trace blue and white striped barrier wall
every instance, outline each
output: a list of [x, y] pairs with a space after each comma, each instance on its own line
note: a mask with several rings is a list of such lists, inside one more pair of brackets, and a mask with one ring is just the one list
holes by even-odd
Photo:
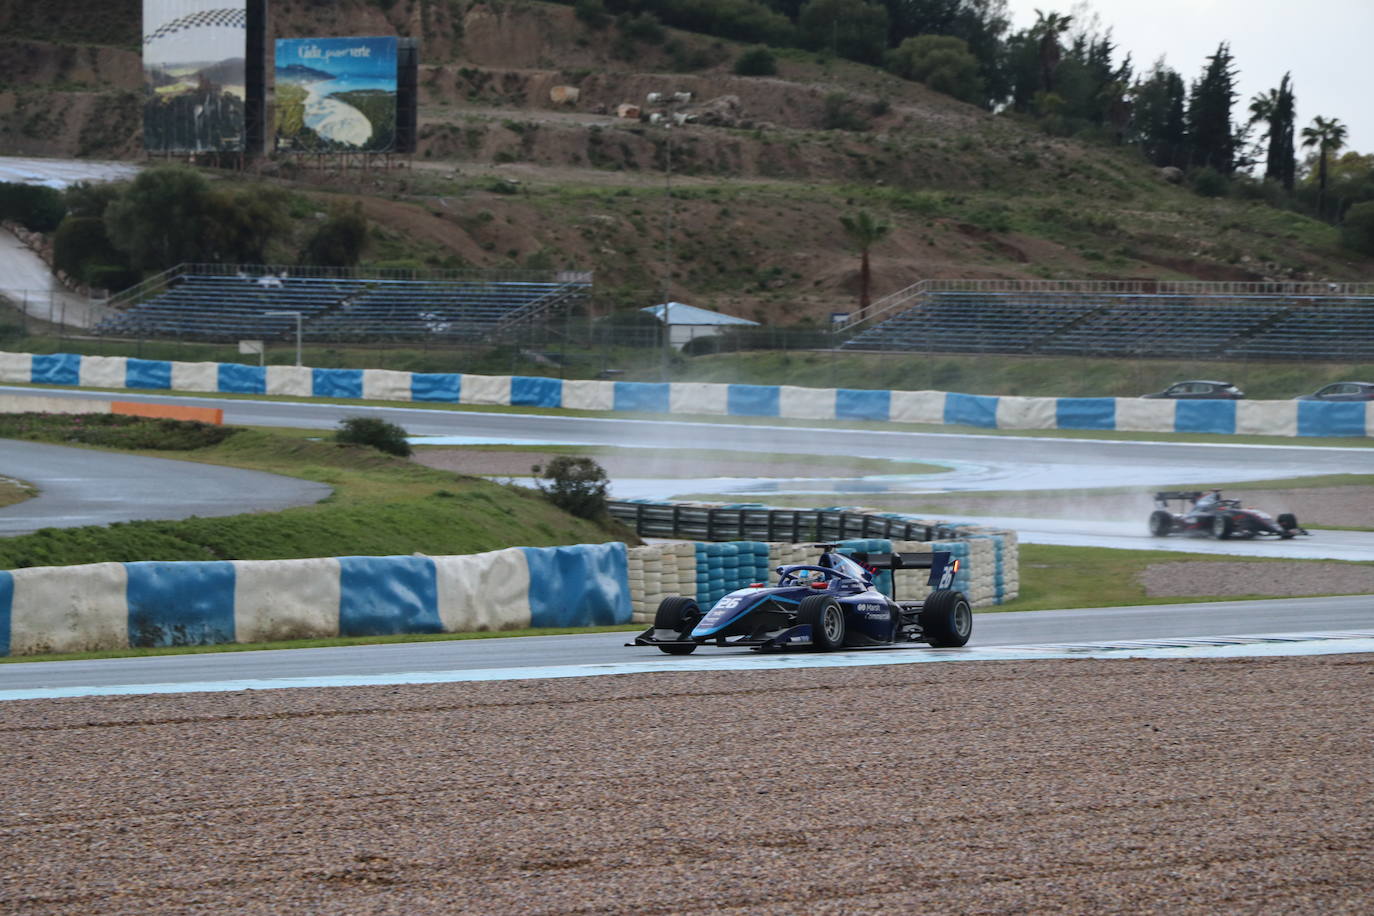
[[817, 388], [688, 382], [658, 383], [400, 372], [396, 371], [176, 362], [60, 354], [0, 353], [0, 382], [11, 383], [393, 401], [820, 420], [869, 420], [1027, 430], [1054, 429], [1341, 437], [1374, 437], [1374, 402], [1157, 400], [1134, 398], [1041, 398], [984, 396], [944, 392]]
[[105, 563], [68, 567], [39, 567], [0, 572], [0, 656], [76, 652], [143, 646], [195, 645], [344, 636], [439, 633], [536, 627], [569, 627], [629, 623], [632, 611], [626, 547], [620, 543], [543, 548], [514, 548], [468, 556], [349, 557], [269, 561], [155, 562]]
[[[330, 637], [482, 631], [534, 627], [574, 627], [651, 621], [659, 602], [669, 594], [689, 595], [708, 606], [728, 592], [755, 582], [771, 582], [777, 565], [815, 562], [816, 547], [758, 542], [706, 543], [683, 542], [628, 548], [620, 543], [543, 548], [514, 548], [468, 556], [345, 557], [270, 561], [138, 562], [0, 570], [0, 656], [109, 650], [137, 646], [212, 645]], [[1016, 598], [1018, 583], [1015, 534], [969, 529], [959, 540], [903, 542], [875, 539], [844, 541], [845, 548], [872, 552], [949, 550], [964, 563], [954, 583], [979, 609]], [[918, 599], [927, 592], [925, 571], [897, 571], [898, 595]], [[892, 579], [885, 573], [879, 585], [891, 593]]]

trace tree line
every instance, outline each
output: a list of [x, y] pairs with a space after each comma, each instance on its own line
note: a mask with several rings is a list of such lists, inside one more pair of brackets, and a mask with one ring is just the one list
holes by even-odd
[[0, 182], [0, 220], [11, 219], [32, 230], [52, 234], [54, 267], [79, 283], [98, 289], [124, 289], [147, 276], [183, 263], [270, 263], [272, 256], [295, 251], [297, 264], [317, 266], [352, 266], [358, 262], [368, 241], [369, 225], [357, 204], [339, 206], [303, 227], [296, 226], [293, 211], [300, 208], [285, 192], [260, 184], [213, 183], [200, 173], [186, 167], [166, 166], [144, 170], [130, 182], [79, 183], [63, 190], [34, 185]]
[[[1338, 119], [1319, 116], [1301, 130], [1295, 122], [1295, 84], [1289, 73], [1278, 86], [1253, 98], [1238, 117], [1237, 66], [1228, 43], [1222, 42], [1191, 81], [1161, 60], [1140, 74], [1094, 15], [1082, 20], [1058, 12], [1036, 10], [1036, 21], [1024, 29], [1012, 30], [1006, 0], [572, 0], [581, 20], [604, 27], [613, 22], [628, 34], [646, 35], [662, 24], [759, 45], [741, 56], [735, 71], [743, 75], [767, 75], [776, 71], [770, 48], [800, 48], [873, 65], [988, 110], [1008, 110], [1036, 120], [1048, 133], [1136, 145], [1157, 166], [1181, 169], [1201, 194], [1227, 194], [1234, 177], [1261, 171], [1266, 186], [1255, 193], [1279, 204], [1300, 206], [1325, 219], [1339, 222], [1352, 205], [1374, 200], [1374, 163], [1361, 156], [1334, 169], [1348, 133]], [[1298, 147], [1308, 153], [1310, 180], [1299, 188]]]

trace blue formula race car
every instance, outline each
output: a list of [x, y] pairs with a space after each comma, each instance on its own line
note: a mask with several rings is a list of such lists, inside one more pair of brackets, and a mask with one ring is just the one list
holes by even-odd
[[[958, 647], [968, 643], [972, 627], [971, 605], [962, 592], [949, 588], [960, 565], [948, 552], [938, 551], [927, 554], [840, 554], [838, 545], [826, 544], [816, 564], [779, 566], [777, 586], [758, 584], [731, 592], [703, 614], [694, 598], [670, 595], [660, 603], [653, 626], [626, 645], [655, 646], [668, 655], [687, 655], [701, 645], [738, 646], [767, 651], [807, 646], [819, 651], [921, 642], [937, 647]], [[935, 588], [923, 601], [897, 601], [876, 588], [873, 575], [883, 569], [930, 568], [929, 584]]]

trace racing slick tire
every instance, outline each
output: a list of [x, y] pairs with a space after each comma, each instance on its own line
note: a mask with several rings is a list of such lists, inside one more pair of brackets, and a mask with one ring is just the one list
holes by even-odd
[[813, 595], [802, 598], [798, 610], [798, 623], [810, 625], [812, 633], [812, 645], [818, 651], [830, 651], [843, 647], [846, 633], [846, 623], [843, 610], [836, 600], [826, 595]]
[[1220, 540], [1226, 540], [1231, 538], [1234, 531], [1234, 521], [1229, 515], [1219, 514], [1212, 517], [1211, 532], [1214, 537]]
[[[684, 636], [702, 616], [696, 600], [682, 596], [668, 596], [661, 601], [656, 612], [654, 624], [656, 629], [673, 630]], [[667, 655], [689, 655], [697, 648], [696, 643], [683, 645], [658, 645], [659, 649]]]
[[1173, 518], [1169, 512], [1162, 510], [1155, 510], [1150, 516], [1148, 523], [1150, 534], [1155, 537], [1162, 537], [1166, 536], [1171, 532], [1173, 524]]
[[1290, 513], [1281, 513], [1276, 518], [1276, 523], [1282, 531], [1281, 538], [1288, 539], [1294, 537], [1296, 534], [1303, 531], [1294, 514]]
[[971, 606], [963, 593], [956, 590], [943, 589], [931, 592], [924, 601], [919, 619], [925, 639], [932, 647], [940, 648], [965, 646], [971, 636], [972, 622]]

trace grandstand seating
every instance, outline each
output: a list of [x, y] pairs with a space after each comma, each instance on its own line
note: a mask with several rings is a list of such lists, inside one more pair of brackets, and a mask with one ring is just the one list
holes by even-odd
[[1098, 307], [1095, 301], [1077, 301], [1059, 294], [1046, 295], [1018, 292], [941, 291], [931, 293], [917, 306], [860, 333], [843, 344], [846, 349], [891, 350], [919, 350], [937, 352], [988, 352], [1015, 353], [1032, 351], [1040, 339], [1050, 337]]
[[1053, 291], [933, 291], [920, 298], [913, 307], [860, 332], [842, 345], [847, 349], [1017, 353], [1102, 356], [1304, 359], [1374, 359], [1374, 298], [1341, 298], [1337, 300], [1273, 295], [1205, 296]]
[[1218, 356], [1228, 347], [1282, 313], [1284, 307], [1267, 298], [1251, 301], [1236, 299], [1214, 300], [1180, 296], [1126, 295], [1112, 297], [1073, 325], [1040, 346], [1039, 352], [1050, 354], [1105, 356]]
[[519, 316], [584, 292], [585, 284], [554, 282], [494, 282], [472, 281], [443, 282], [372, 281], [367, 290], [308, 327], [307, 336], [328, 339], [410, 339], [426, 337], [465, 338], [482, 335]]
[[467, 339], [491, 332], [510, 323], [584, 295], [590, 286], [590, 275], [540, 282], [467, 280], [451, 281], [411, 281], [376, 279], [287, 277], [215, 276], [184, 274], [165, 290], [96, 326], [95, 333], [113, 336], [160, 336], [212, 340], [285, 338], [295, 334], [296, 318], [292, 315], [270, 315], [275, 311], [301, 312], [303, 337], [315, 340], [376, 340], [439, 337]]
[[1225, 356], [1238, 358], [1287, 359], [1374, 360], [1374, 297], [1355, 305], [1348, 299], [1335, 303], [1319, 300], [1300, 301], [1274, 321], [1252, 336], [1229, 347], [1225, 352]]

